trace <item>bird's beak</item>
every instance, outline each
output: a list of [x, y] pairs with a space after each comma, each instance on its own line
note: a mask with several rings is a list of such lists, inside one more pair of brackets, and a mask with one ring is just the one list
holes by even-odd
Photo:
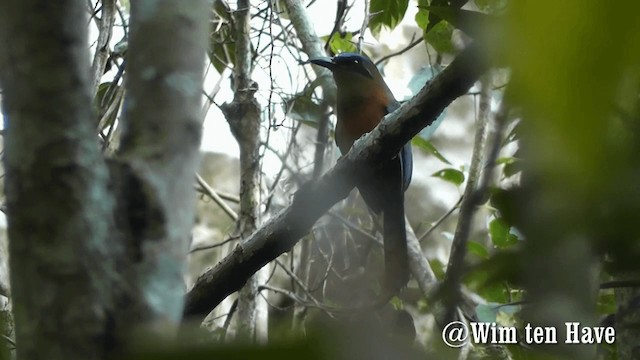
[[320, 57], [318, 58], [313, 58], [309, 59], [309, 62], [316, 65], [324, 67], [330, 70], [334, 70], [335, 64], [331, 58], [327, 57]]

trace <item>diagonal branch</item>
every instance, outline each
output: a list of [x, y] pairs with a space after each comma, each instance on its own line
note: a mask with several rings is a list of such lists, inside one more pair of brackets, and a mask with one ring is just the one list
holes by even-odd
[[463, 95], [489, 67], [488, 63], [482, 60], [482, 55], [477, 46], [472, 45], [465, 50], [442, 72], [433, 79], [413, 98], [393, 113], [386, 116], [378, 127], [361, 139], [356, 142], [350, 152], [340, 159], [334, 167], [317, 180], [306, 183], [296, 192], [291, 205], [272, 218], [212, 269], [201, 275], [187, 295], [184, 313], [185, 318], [201, 320], [226, 297], [241, 288], [250, 276], [265, 264], [292, 248], [302, 236], [306, 234], [315, 221], [336, 203], [347, 196], [354, 186], [354, 178], [363, 174], [366, 169], [394, 156], [400, 151], [401, 147], [426, 126], [430, 125], [447, 106], [458, 97]]

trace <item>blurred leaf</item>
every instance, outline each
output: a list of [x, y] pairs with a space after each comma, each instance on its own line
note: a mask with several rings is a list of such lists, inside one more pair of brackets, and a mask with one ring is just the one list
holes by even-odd
[[503, 171], [505, 178], [508, 178], [519, 173], [523, 170], [523, 166], [522, 162], [518, 159], [514, 158], [515, 161], [505, 164]]
[[469, 252], [470, 253], [475, 255], [483, 259], [487, 259], [489, 258], [489, 254], [487, 250], [484, 245], [480, 243], [475, 241], [469, 240], [467, 243], [467, 248]]
[[461, 171], [451, 168], [446, 168], [448, 169], [443, 169], [431, 175], [434, 177], [437, 177], [454, 184], [458, 186], [462, 184], [465, 178], [463, 173]]
[[513, 226], [520, 226], [519, 220], [522, 220], [521, 211], [522, 205], [518, 188], [509, 189], [495, 188], [491, 188], [490, 192], [491, 194], [490, 201], [490, 205], [498, 210], [502, 219]]
[[615, 294], [613, 291], [604, 291], [599, 294], [598, 298], [597, 303], [598, 314], [602, 315], [611, 314], [616, 314], [617, 304]]
[[518, 159], [516, 159], [512, 157], [503, 157], [496, 159], [496, 165], [502, 165], [515, 162]]
[[498, 19], [496, 16], [488, 15], [480, 12], [460, 9], [447, 6], [429, 6], [427, 9], [432, 13], [436, 14], [450, 24], [463, 31], [469, 36], [473, 38], [478, 38], [478, 34], [485, 29], [489, 28], [497, 23]]
[[418, 11], [415, 16], [415, 20], [417, 25], [422, 29], [423, 29], [425, 34], [429, 23], [429, 10], [428, 12], [427, 8], [429, 5], [429, 0], [418, 0]]
[[[423, 1], [419, 2], [419, 6], [423, 6], [426, 7], [427, 5], [443, 7], [450, 7], [454, 9], [458, 9], [468, 2], [466, 0], [431, 0], [429, 5], [427, 2], [428, 1]], [[442, 21], [441, 17], [437, 13], [430, 12], [428, 18], [428, 25], [421, 28], [425, 29], [425, 33], [429, 32]]]
[[398, 25], [404, 16], [407, 9], [409, 0], [371, 0], [369, 11], [371, 18], [369, 22], [369, 27], [372, 33], [376, 36], [380, 33], [382, 27], [384, 26], [392, 30]]
[[475, 5], [477, 6], [480, 11], [488, 13], [493, 13], [500, 12], [506, 8], [508, 1], [506, 0], [474, 0]]
[[489, 232], [493, 243], [496, 247], [501, 248], [506, 248], [511, 246], [517, 244], [518, 240], [516, 236], [510, 233], [510, 226], [501, 218], [495, 218], [490, 222], [489, 227]]
[[437, 279], [441, 280], [444, 279], [445, 274], [444, 265], [439, 260], [435, 259], [430, 259], [429, 262], [430, 266], [434, 273]]
[[97, 111], [97, 113], [100, 113], [99, 109], [100, 110], [104, 101], [105, 101], [105, 96], [109, 88], [112, 84], [112, 82], [104, 82], [99, 85], [98, 88], [96, 95], [94, 99], [94, 106]]
[[[494, 293], [496, 288], [504, 289], [504, 284], [509, 284], [512, 291], [522, 284], [522, 275], [523, 263], [521, 250], [510, 248], [512, 249], [497, 252], [487, 259], [476, 265], [471, 266], [467, 276], [466, 282], [473, 285], [480, 290], [486, 287], [491, 287], [495, 290], [488, 291], [489, 294]], [[509, 295], [505, 290], [503, 299], [491, 300], [501, 303], [505, 303], [512, 300]]]
[[507, 290], [501, 281], [492, 281], [493, 273], [488, 269], [479, 268], [474, 271], [467, 274], [465, 278], [465, 282], [469, 288], [486, 300], [491, 302], [506, 303], [509, 299]]
[[390, 303], [396, 311], [397, 310], [402, 310], [404, 307], [402, 300], [397, 296], [395, 296], [391, 298]]
[[323, 115], [322, 108], [320, 105], [312, 101], [309, 95], [301, 93], [285, 101], [285, 105], [288, 110], [287, 115], [293, 119], [309, 126], [316, 127]]
[[412, 139], [412, 144], [422, 150], [433, 155], [438, 159], [444, 163], [449, 164], [447, 165], [452, 165], [440, 152], [430, 141], [425, 139], [420, 136], [417, 136]]
[[[532, 120], [527, 122], [528, 160], [539, 176], [541, 189], [551, 194], [554, 189], [564, 189], [550, 198], [580, 212], [594, 213], [592, 195], [601, 194], [617, 171], [619, 146], [615, 145], [603, 149], [603, 136], [609, 132], [610, 124], [606, 119], [619, 92], [619, 81], [627, 75], [626, 71], [631, 68], [637, 69], [640, 46], [638, 39], [639, 22], [637, 21], [638, 3], [621, 6], [606, 6], [600, 1], [575, 1], [545, 2], [512, 1], [509, 10], [506, 48], [509, 52], [508, 61], [512, 65], [513, 85], [510, 89], [523, 106], [524, 114]], [[531, 56], [531, 54], [549, 54], [553, 56]], [[603, 221], [588, 221], [588, 224], [597, 224]], [[563, 36], [547, 36], [551, 33]], [[603, 63], [607, 64], [606, 69], [601, 68]]]
[[504, 165], [503, 170], [504, 178], [508, 178], [522, 171], [523, 168], [521, 160], [515, 157], [503, 157], [496, 160], [496, 165]]
[[439, 22], [434, 28], [425, 35], [425, 40], [439, 53], [451, 53], [456, 52], [452, 42], [452, 36], [454, 28], [447, 22]]
[[[505, 38], [506, 17], [502, 15], [490, 15], [475, 11], [465, 10], [448, 6], [428, 6], [427, 9], [431, 13], [435, 13], [440, 17], [446, 21], [448, 28], [437, 29], [445, 22], [441, 22], [425, 35], [425, 39], [435, 47], [438, 43], [443, 49], [443, 51], [453, 52], [454, 49], [451, 43], [451, 35], [454, 27], [462, 31], [477, 42], [480, 42], [488, 55], [492, 55], [492, 60], [498, 65], [502, 66], [505, 62], [506, 53], [505, 48], [506, 41]], [[438, 35], [433, 35], [436, 38], [429, 38], [436, 32], [442, 32]], [[450, 50], [446, 49], [450, 46]]]
[[344, 38], [341, 33], [335, 33], [332, 38], [329, 44], [332, 53], [337, 54], [344, 52], [357, 52], [357, 49], [355, 45], [352, 40], [353, 38], [353, 34], [349, 32], [344, 34]]
[[214, 0], [213, 3], [213, 13], [221, 19], [225, 20], [227, 23], [232, 21], [231, 14], [231, 10], [227, 2], [222, 0]]
[[208, 56], [215, 69], [221, 74], [227, 66], [235, 64], [235, 43], [231, 36], [232, 30], [229, 23], [221, 20], [212, 21], [212, 28], [209, 39], [209, 45]]

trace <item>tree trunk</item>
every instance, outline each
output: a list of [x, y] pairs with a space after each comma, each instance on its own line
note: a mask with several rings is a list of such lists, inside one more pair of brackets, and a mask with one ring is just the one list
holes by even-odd
[[190, 231], [193, 223], [195, 194], [193, 188], [201, 134], [201, 93], [207, 34], [209, 1], [191, 1], [188, 6], [176, 1], [133, 2], [129, 54], [128, 90], [119, 158], [106, 164], [98, 144], [91, 101], [92, 75], [88, 52], [86, 2], [78, 0], [51, 2], [29, 0], [18, 2], [0, 1], [0, 41], [3, 45], [0, 62], [6, 133], [5, 158], [12, 298], [16, 325], [18, 359], [103, 359], [130, 340], [129, 331], [142, 325], [150, 325], [164, 332], [180, 323], [185, 290], [183, 276]]
[[80, 0], [64, 0], [53, 2], [27, 0], [0, 2], [0, 21], [3, 50], [0, 67], [2, 78], [6, 132], [5, 157], [7, 205], [12, 299], [16, 325], [17, 359], [103, 359], [109, 343], [108, 316], [110, 302], [108, 278], [114, 271], [108, 253], [108, 231], [114, 205], [107, 188], [108, 172], [97, 145], [91, 109], [91, 83], [86, 31], [87, 20], [86, 3]]
[[158, 325], [156, 329], [164, 331], [175, 327], [181, 319], [185, 288], [183, 277], [195, 209], [194, 174], [198, 164], [202, 125], [201, 108], [203, 72], [208, 30], [209, 3], [205, 0], [189, 1], [189, 7], [178, 1], [132, 2], [130, 43], [128, 55], [128, 89], [125, 107], [121, 145], [118, 161], [113, 168], [118, 194], [117, 226], [126, 247], [125, 270], [132, 292], [121, 294], [131, 305], [121, 313], [125, 329], [136, 324], [135, 319], [149, 325]]
[[[259, 176], [260, 166], [259, 151], [260, 129], [260, 107], [254, 96], [257, 86], [251, 79], [252, 65], [251, 43], [249, 35], [250, 29], [250, 0], [240, 0], [234, 16], [235, 21], [236, 51], [236, 62], [234, 72], [234, 99], [232, 103], [221, 106], [231, 130], [239, 145], [241, 178], [240, 191], [240, 212], [237, 227], [237, 231], [244, 240], [256, 231], [259, 220], [259, 197], [260, 191]], [[267, 335], [267, 304], [259, 293], [259, 285], [266, 283], [267, 271], [267, 266], [250, 277], [238, 295], [237, 321], [238, 327], [238, 336], [245, 338], [266, 341]]]

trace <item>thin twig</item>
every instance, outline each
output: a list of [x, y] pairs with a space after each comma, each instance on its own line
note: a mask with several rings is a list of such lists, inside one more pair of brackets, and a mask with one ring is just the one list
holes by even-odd
[[238, 299], [235, 299], [232, 304], [228, 311], [227, 316], [223, 325], [223, 337], [226, 336], [229, 327], [233, 316], [236, 312], [238, 303]]
[[461, 196], [455, 204], [446, 212], [422, 235], [417, 239], [420, 243], [424, 240], [438, 227], [457, 209], [458, 209], [463, 200], [463, 196]]
[[376, 65], [378, 65], [389, 59], [393, 57], [398, 56], [406, 52], [424, 41], [421, 36], [418, 40], [414, 41], [415, 35], [414, 33], [412, 36], [411, 42], [406, 47], [395, 52], [384, 56], [375, 62]]
[[361, 26], [360, 35], [358, 39], [358, 50], [361, 54], [362, 51], [362, 47], [364, 42], [364, 35], [369, 24], [370, 17], [369, 8], [369, 0], [365, 0], [364, 5], [364, 18]]
[[[238, 204], [240, 201], [239, 196], [235, 195], [229, 193], [214, 189], [217, 195], [224, 200], [233, 203]], [[199, 186], [194, 186], [195, 190], [200, 193], [204, 195], [208, 195], [208, 194], [204, 189]]]
[[362, 235], [373, 242], [377, 245], [382, 246], [383, 244], [381, 240], [375, 236], [356, 225], [352, 222], [340, 215], [333, 211], [329, 211], [328, 214], [339, 221], [351, 230], [352, 230]]
[[189, 251], [190, 254], [200, 251], [213, 249], [224, 245], [232, 241], [236, 240], [240, 238], [240, 236], [232, 236], [222, 241], [214, 244], [206, 245], [202, 245], [194, 248]]
[[311, 294], [311, 293], [308, 288], [306, 284], [305, 284], [289, 269], [277, 259], [276, 258], [275, 263], [283, 269], [293, 280], [305, 293], [307, 297], [317, 305], [321, 303]]
[[198, 183], [210, 198], [211, 197], [214, 201], [233, 221], [237, 221], [238, 217], [237, 213], [226, 204], [222, 198], [218, 195], [214, 189], [210, 187], [206, 181], [198, 174], [196, 172], [196, 178]]
[[101, 11], [102, 15], [100, 20], [98, 23], [98, 30], [99, 32], [95, 50], [92, 68], [93, 81], [92, 85], [93, 97], [97, 93], [98, 87], [106, 66], [109, 56], [109, 44], [112, 34], [113, 26], [115, 21], [116, 7], [116, 0], [101, 0], [102, 4]]

